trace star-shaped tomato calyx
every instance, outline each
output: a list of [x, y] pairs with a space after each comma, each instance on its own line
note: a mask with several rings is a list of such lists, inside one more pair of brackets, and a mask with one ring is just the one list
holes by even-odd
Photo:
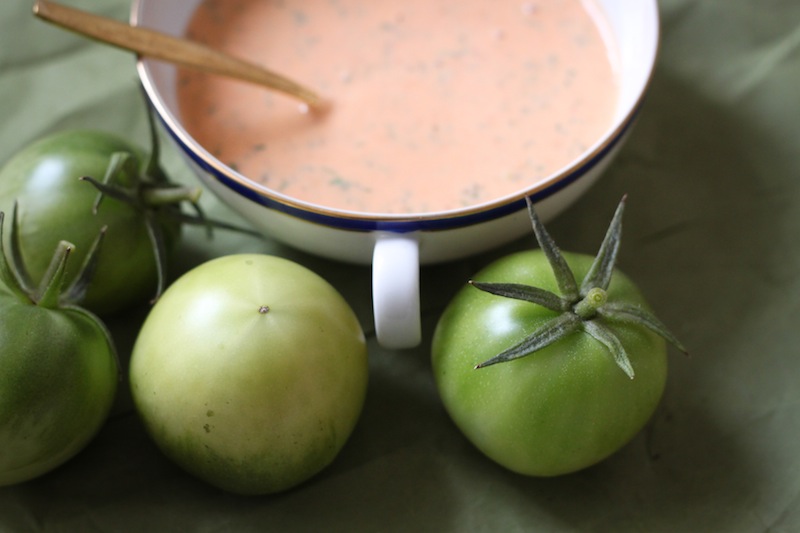
[[615, 322], [645, 327], [659, 335], [686, 354], [686, 349], [658, 318], [638, 305], [620, 301], [609, 301], [607, 292], [613, 274], [621, 240], [622, 220], [626, 197], [622, 197], [595, 259], [580, 285], [559, 249], [541, 222], [530, 199], [526, 198], [528, 210], [536, 238], [552, 269], [561, 295], [538, 287], [515, 283], [497, 283], [469, 281], [474, 287], [495, 295], [521, 300], [542, 306], [559, 314], [517, 344], [475, 367], [481, 368], [527, 356], [571, 334], [581, 331], [588, 334], [606, 347], [613, 357], [615, 362], [630, 378], [634, 379], [634, 371], [625, 348], [608, 323]]

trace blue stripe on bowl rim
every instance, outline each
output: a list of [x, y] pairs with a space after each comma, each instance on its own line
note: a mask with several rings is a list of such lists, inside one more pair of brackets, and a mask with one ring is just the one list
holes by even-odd
[[476, 207], [431, 214], [426, 213], [403, 215], [338, 212], [310, 205], [303, 207], [298, 203], [283, 201], [278, 196], [271, 196], [268, 191], [259, 191], [243, 182], [253, 182], [217, 161], [213, 164], [205, 157], [192, 148], [172, 126], [169, 118], [162, 116], [159, 106], [154, 105], [147, 90], [145, 90], [151, 109], [155, 110], [164, 128], [179, 148], [202, 170], [213, 179], [234, 192], [264, 207], [310, 222], [344, 230], [364, 232], [381, 231], [396, 233], [408, 233], [416, 231], [431, 231], [453, 229], [472, 225], [500, 218], [526, 208], [525, 197], [530, 198], [534, 203], [548, 197], [572, 184], [587, 174], [616, 147], [634, 123], [643, 102], [643, 97], [610, 137], [578, 167], [554, 179], [553, 183], [539, 189], [533, 186], [530, 192], [521, 191], [518, 197], [495, 206], [482, 209]]

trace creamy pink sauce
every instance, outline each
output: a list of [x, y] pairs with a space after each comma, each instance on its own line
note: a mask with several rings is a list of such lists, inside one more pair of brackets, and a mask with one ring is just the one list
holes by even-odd
[[591, 0], [203, 0], [189, 25], [187, 36], [261, 64], [313, 88], [333, 103], [326, 114], [303, 113], [296, 100], [251, 84], [195, 72], [180, 71], [178, 93], [181, 117], [188, 132], [214, 156], [250, 179], [289, 196], [326, 207], [366, 213], [428, 213], [470, 206], [515, 193], [560, 170], [595, 143], [612, 122], [618, 92], [613, 45], [605, 40], [598, 8]]

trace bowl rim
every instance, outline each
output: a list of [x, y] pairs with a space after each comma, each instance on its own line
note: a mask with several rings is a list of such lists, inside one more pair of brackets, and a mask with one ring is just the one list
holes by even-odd
[[[361, 212], [328, 207], [289, 196], [250, 179], [226, 165], [212, 155], [193, 138], [167, 106], [152, 75], [150, 59], [137, 57], [136, 67], [139, 79], [150, 107], [154, 109], [161, 124], [183, 153], [205, 173], [204, 179], [212, 179], [224, 187], [262, 206], [316, 223], [352, 230], [405, 232], [460, 227], [498, 218], [516, 212], [525, 207], [527, 198], [537, 202], [549, 197], [584, 177], [619, 144], [633, 125], [641, 110], [650, 87], [660, 50], [660, 23], [656, 0], [652, 0], [653, 9], [652, 52], [643, 64], [644, 76], [632, 102], [611, 124], [602, 136], [586, 151], [565, 167], [513, 193], [480, 203], [443, 211], [399, 213]], [[130, 12], [130, 23], [138, 26], [142, 0], [133, 0]]]

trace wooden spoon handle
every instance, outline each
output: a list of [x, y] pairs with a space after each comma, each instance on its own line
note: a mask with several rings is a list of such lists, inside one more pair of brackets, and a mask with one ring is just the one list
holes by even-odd
[[149, 29], [128, 24], [49, 1], [37, 0], [32, 10], [36, 16], [46, 21], [76, 32], [99, 41], [149, 57], [220, 75], [231, 77], [265, 86], [297, 98], [313, 108], [323, 107], [323, 100], [313, 91], [279, 74], [252, 63], [235, 58], [203, 45], [189, 40], [175, 37]]

